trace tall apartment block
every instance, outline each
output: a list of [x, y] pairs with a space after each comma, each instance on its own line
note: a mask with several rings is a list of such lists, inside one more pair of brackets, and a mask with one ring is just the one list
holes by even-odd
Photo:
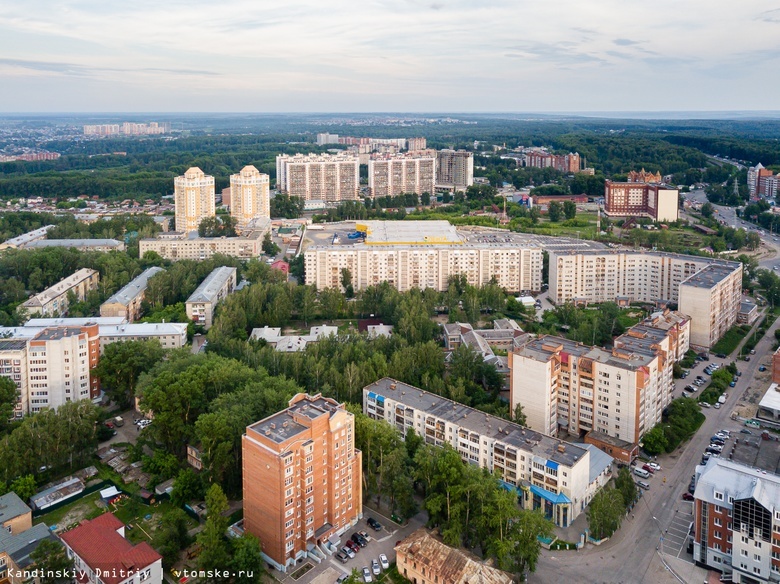
[[213, 316], [216, 305], [229, 295], [236, 288], [237, 272], [236, 268], [223, 266], [215, 269], [206, 277], [185, 303], [187, 317], [206, 328], [210, 328], [213, 323]]
[[436, 183], [436, 153], [433, 149], [402, 154], [375, 154], [370, 157], [368, 164], [368, 175], [369, 189], [372, 197], [395, 196], [406, 193], [412, 193], [421, 194], [425, 192], [434, 194]]
[[416, 151], [423, 150], [427, 149], [427, 139], [424, 137], [419, 137], [415, 138], [411, 138], [407, 139], [407, 149], [410, 151]]
[[465, 191], [466, 188], [474, 184], [473, 171], [473, 153], [463, 150], [441, 150], [437, 152], [436, 188], [444, 188], [456, 191]]
[[180, 232], [188, 232], [197, 231], [202, 219], [209, 217], [214, 217], [216, 213], [215, 204], [215, 186], [214, 177], [205, 175], [201, 169], [196, 167], [190, 167], [185, 174], [174, 179], [175, 219], [175, 231]]
[[688, 350], [690, 321], [678, 313], [658, 313], [616, 339], [611, 350], [588, 346], [559, 337], [546, 336], [532, 340], [519, 349], [509, 353], [510, 381], [510, 408], [522, 403], [529, 427], [546, 434], [556, 435], [561, 429], [577, 436], [595, 431], [635, 445], [646, 431], [660, 421], [663, 409], [670, 403], [673, 386], [673, 366]]
[[546, 150], [538, 148], [534, 148], [525, 151], [521, 159], [523, 166], [541, 168], [553, 168], [561, 172], [570, 173], [578, 173], [581, 165], [579, 153], [570, 153], [566, 155], [555, 155], [550, 153]]
[[773, 474], [774, 466], [767, 471], [747, 466], [721, 458], [712, 457], [705, 465], [696, 467], [697, 480], [694, 495], [693, 558], [696, 563], [723, 573], [723, 581], [747, 584], [766, 584], [780, 581], [780, 476]]
[[757, 199], [761, 197], [773, 198], [777, 196], [778, 190], [780, 183], [780, 172], [776, 175], [770, 170], [766, 168], [759, 162], [755, 167], [748, 168], [747, 181], [749, 192], [751, 199]]
[[504, 486], [517, 494], [519, 504], [525, 509], [541, 509], [557, 526], [566, 527], [583, 511], [594, 495], [610, 479], [612, 458], [594, 447], [563, 442], [532, 430], [390, 378], [383, 378], [363, 389], [363, 411], [370, 418], [385, 421], [405, 436], [411, 429], [428, 444], [440, 447], [448, 444], [456, 450], [465, 462], [486, 468], [499, 478]]
[[230, 175], [230, 208], [231, 216], [236, 220], [239, 230], [244, 231], [257, 220], [270, 219], [269, 176], [260, 172], [253, 166], [245, 166], [238, 174]]
[[611, 217], [633, 217], [648, 218], [656, 222], [672, 222], [678, 220], [679, 194], [677, 189], [670, 188], [663, 185], [640, 182], [614, 182], [607, 180], [605, 184], [605, 213]]
[[277, 179], [277, 190], [307, 200], [334, 202], [358, 199], [359, 179], [359, 157], [351, 153], [342, 153], [335, 155], [325, 154], [293, 155], [281, 155], [276, 157]]
[[69, 294], [73, 293], [78, 301], [84, 301], [89, 292], [97, 289], [99, 275], [97, 271], [86, 268], [82, 268], [70, 276], [41, 292], [35, 295], [20, 305], [20, 309], [27, 311], [30, 316], [37, 314], [41, 316], [59, 316], [66, 315], [69, 307]]
[[23, 339], [3, 338], [0, 341], [0, 374], [14, 382], [17, 389], [17, 401], [14, 407], [13, 417], [18, 419], [29, 412], [28, 383], [27, 346], [27, 341]]
[[322, 289], [341, 286], [341, 275], [343, 268], [351, 271], [354, 290], [360, 290], [385, 282], [401, 291], [417, 288], [432, 288], [439, 291], [446, 291], [451, 275], [464, 275], [471, 286], [482, 286], [494, 279], [502, 287], [510, 291], [541, 290], [543, 253], [540, 246], [526, 241], [504, 240], [500, 243], [480, 242], [461, 233], [446, 221], [423, 221], [405, 222], [365, 221], [357, 224], [356, 229], [367, 234], [364, 240], [343, 240], [336, 236], [327, 238], [328, 243], [320, 243], [322, 238], [304, 252], [306, 284]]
[[153, 276], [165, 270], [159, 267], [150, 267], [105, 301], [100, 307], [100, 317], [122, 317], [131, 323], [141, 317], [141, 306], [145, 296], [145, 291], [147, 287], [149, 279]]
[[[592, 250], [580, 252], [550, 252], [549, 275], [549, 296], [556, 304], [616, 302], [625, 305], [635, 302], [664, 302], [677, 303], [681, 312], [691, 317], [691, 345], [708, 348], [735, 322], [739, 311], [741, 296], [742, 265], [737, 262], [730, 262], [694, 256], [647, 251], [607, 250]], [[693, 277], [711, 266], [700, 279]]]
[[679, 310], [692, 318], [691, 344], [697, 347], [708, 348], [715, 344], [730, 328], [736, 324], [741, 302], [742, 282], [741, 265], [738, 271], [731, 266], [712, 264], [701, 270], [681, 283], [679, 289]]
[[301, 393], [291, 398], [288, 408], [248, 426], [242, 440], [243, 495], [244, 501], [244, 529], [260, 539], [265, 559], [284, 572], [307, 554], [308, 545], [325, 546], [331, 536], [342, 534], [355, 524], [362, 515], [362, 454], [354, 446], [354, 416], [341, 404], [329, 398]]

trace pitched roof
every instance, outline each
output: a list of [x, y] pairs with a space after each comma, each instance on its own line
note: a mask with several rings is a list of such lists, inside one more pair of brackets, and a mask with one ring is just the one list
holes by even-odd
[[12, 491], [4, 495], [0, 496], [0, 525], [15, 518], [30, 512], [32, 511], [15, 492]]
[[128, 573], [141, 570], [161, 559], [161, 557], [146, 541], [134, 546], [117, 531], [125, 525], [111, 513], [106, 513], [94, 519], [83, 522], [76, 528], [62, 534], [61, 538], [93, 571], [101, 570], [103, 584], [118, 584], [128, 578]]

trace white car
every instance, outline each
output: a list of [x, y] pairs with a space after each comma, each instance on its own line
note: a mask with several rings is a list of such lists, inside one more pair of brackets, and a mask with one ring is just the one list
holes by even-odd
[[382, 569], [387, 570], [389, 567], [389, 562], [387, 556], [384, 554], [380, 554], [379, 557], [379, 561], [381, 565]]
[[363, 567], [362, 571], [363, 575], [363, 579], [366, 584], [371, 583], [373, 580], [371, 573], [371, 572], [368, 567]]
[[376, 559], [373, 559], [372, 562], [371, 568], [373, 575], [377, 576], [381, 574], [381, 569], [379, 563]]
[[660, 465], [655, 462], [649, 462], [646, 464], [655, 470], [653, 471], [658, 471], [662, 470]]

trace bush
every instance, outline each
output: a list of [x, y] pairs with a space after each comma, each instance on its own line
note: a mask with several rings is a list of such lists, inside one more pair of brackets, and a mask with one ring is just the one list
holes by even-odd
[[654, 455], [663, 452], [672, 452], [685, 440], [689, 438], [695, 433], [705, 420], [705, 416], [701, 413], [699, 405], [694, 400], [687, 398], [680, 398], [672, 401], [667, 410], [661, 423], [655, 426], [643, 436], [643, 448], [649, 454]]

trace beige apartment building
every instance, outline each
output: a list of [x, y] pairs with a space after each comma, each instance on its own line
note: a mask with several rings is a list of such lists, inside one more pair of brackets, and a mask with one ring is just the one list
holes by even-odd
[[736, 270], [733, 265], [723, 265], [713, 264], [706, 267], [681, 283], [679, 290], [679, 310], [690, 316], [692, 321], [690, 344], [696, 347], [710, 348], [736, 323], [741, 304], [742, 268], [741, 263]]
[[464, 191], [470, 186], [474, 185], [473, 168], [473, 153], [463, 150], [452, 150], [446, 149], [437, 151], [436, 183], [436, 187], [440, 189], [446, 189], [456, 191]]
[[222, 266], [212, 271], [185, 302], [187, 316], [197, 324], [203, 325], [207, 330], [213, 323], [214, 311], [218, 303], [225, 299], [236, 287], [237, 279], [237, 268]]
[[471, 240], [446, 221], [416, 221], [404, 222], [364, 221], [356, 225], [356, 230], [367, 234], [364, 239], [350, 240], [342, 228], [335, 226], [318, 233], [314, 245], [307, 246], [304, 255], [306, 285], [315, 285], [318, 289], [340, 288], [342, 269], [348, 269], [352, 276], [352, 286], [357, 291], [386, 281], [400, 291], [416, 288], [432, 288], [438, 291], [446, 290], [451, 276], [464, 275], [470, 285], [481, 286], [493, 280], [508, 291], [541, 290], [543, 248], [531, 242], [507, 241], [496, 243]]
[[134, 324], [104, 325], [99, 326], [100, 343], [101, 353], [110, 343], [129, 341], [157, 340], [163, 349], [176, 349], [187, 345], [187, 323], [136, 323]]
[[360, 185], [359, 160], [357, 155], [345, 152], [337, 154], [280, 155], [276, 157], [277, 179], [277, 189], [292, 196], [300, 197], [305, 200], [333, 202], [357, 199]]
[[131, 323], [141, 317], [141, 305], [144, 299], [149, 279], [153, 276], [165, 270], [159, 267], [150, 267], [105, 301], [100, 307], [100, 317], [122, 317]]
[[269, 175], [258, 172], [255, 166], [246, 166], [238, 173], [230, 176], [230, 214], [236, 221], [238, 229], [242, 232], [246, 231], [252, 224], [258, 220], [270, 219]]
[[368, 162], [368, 176], [369, 190], [372, 197], [395, 196], [406, 193], [412, 193], [421, 194], [425, 192], [432, 194], [435, 192], [437, 155], [435, 150], [426, 150], [396, 154], [372, 154]]
[[509, 353], [510, 381], [510, 406], [513, 410], [518, 403], [522, 404], [530, 428], [551, 435], [557, 435], [560, 429], [576, 436], [595, 431], [635, 445], [644, 433], [661, 420], [662, 411], [670, 404], [673, 387], [673, 364], [687, 352], [690, 332], [690, 320], [678, 313], [668, 312], [655, 314], [615, 340], [612, 350], [584, 345], [561, 337], [549, 336], [540, 337]]
[[363, 411], [370, 418], [385, 421], [405, 436], [411, 429], [428, 444], [441, 447], [448, 443], [456, 450], [465, 462], [485, 468], [494, 473], [507, 487], [516, 492], [520, 506], [527, 509], [541, 509], [557, 526], [568, 527], [585, 508], [595, 494], [610, 479], [612, 458], [594, 447], [565, 442], [398, 381], [390, 378], [383, 378], [363, 389]]
[[215, 201], [215, 184], [214, 177], [206, 175], [200, 168], [190, 167], [183, 176], [174, 178], [175, 220], [175, 231], [185, 233], [197, 231], [202, 219], [216, 216]]
[[68, 295], [72, 292], [78, 301], [84, 301], [89, 292], [97, 289], [99, 275], [97, 271], [86, 268], [82, 268], [70, 276], [38, 294], [32, 296], [19, 307], [23, 310], [27, 310], [28, 315], [55, 316], [67, 314], [69, 304]]
[[247, 427], [242, 442], [244, 529], [261, 540], [264, 558], [284, 573], [307, 554], [308, 546], [329, 547], [329, 538], [342, 534], [357, 523], [362, 514], [362, 454], [354, 448], [355, 428], [354, 415], [333, 399], [300, 393], [290, 400], [289, 407]]
[[262, 253], [262, 243], [263, 237], [270, 225], [270, 221], [266, 220], [257, 220], [251, 230], [244, 232], [240, 237], [228, 237], [210, 238], [191, 236], [175, 232], [171, 232], [160, 234], [155, 238], [148, 238], [139, 240], [139, 252], [142, 258], [146, 252], [151, 251], [159, 254], [162, 258], [174, 261], [184, 259], [197, 260], [201, 261], [210, 258], [216, 254], [226, 255], [232, 257], [249, 259], [255, 257], [259, 257]]
[[549, 296], [556, 304], [616, 302], [625, 305], [635, 302], [666, 302], [677, 303], [680, 311], [691, 317], [691, 345], [708, 348], [735, 322], [740, 308], [742, 271], [741, 263], [699, 257], [648, 251], [610, 250], [594, 250], [579, 252], [551, 252], [549, 267]]
[[14, 408], [13, 417], [18, 419], [29, 412], [28, 387], [27, 341], [23, 339], [9, 338], [1, 338], [0, 343], [0, 374], [14, 382], [18, 393], [18, 398]]

